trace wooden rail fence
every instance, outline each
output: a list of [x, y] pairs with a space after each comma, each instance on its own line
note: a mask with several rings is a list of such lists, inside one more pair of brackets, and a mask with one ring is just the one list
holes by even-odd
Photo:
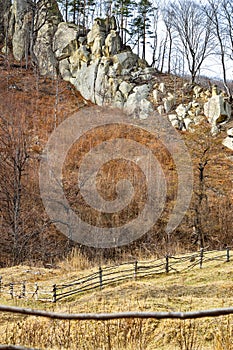
[[0, 293], [8, 294], [12, 298], [33, 298], [36, 300], [48, 301], [56, 302], [66, 298], [85, 293], [108, 286], [118, 284], [125, 281], [135, 280], [146, 277], [150, 277], [164, 273], [181, 273], [194, 268], [203, 268], [204, 264], [206, 266], [214, 261], [225, 262], [230, 262], [230, 247], [223, 250], [207, 251], [202, 248], [199, 252], [187, 254], [183, 256], [165, 256], [164, 258], [150, 261], [137, 261], [124, 263], [113, 266], [99, 267], [99, 269], [91, 274], [75, 280], [60, 284], [55, 284], [50, 288], [45, 289], [36, 283], [34, 284], [23, 281], [19, 283], [13, 283], [4, 284], [1, 275], [0, 278]]

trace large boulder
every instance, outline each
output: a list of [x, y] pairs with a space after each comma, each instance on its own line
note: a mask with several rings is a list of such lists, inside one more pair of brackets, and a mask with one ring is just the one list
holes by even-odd
[[56, 30], [53, 41], [53, 51], [55, 55], [55, 56], [59, 61], [67, 58], [71, 56], [78, 48], [77, 36], [78, 34], [78, 27], [75, 25], [71, 23], [62, 22], [58, 24], [57, 32]]
[[117, 54], [113, 56], [113, 62], [117, 65], [119, 65], [121, 71], [124, 70], [128, 70], [126, 69], [132, 70], [136, 68], [137, 70], [139, 62], [139, 57], [135, 54], [130, 51], [126, 51]]
[[92, 64], [88, 66], [83, 65], [76, 73], [76, 76], [71, 78], [70, 81], [82, 95], [85, 99], [90, 100], [95, 103], [95, 87], [96, 79], [100, 62], [100, 59], [96, 59]]

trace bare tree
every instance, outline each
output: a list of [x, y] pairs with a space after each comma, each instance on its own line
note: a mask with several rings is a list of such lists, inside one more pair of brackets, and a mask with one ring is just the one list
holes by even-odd
[[169, 6], [162, 8], [162, 13], [163, 19], [166, 29], [166, 38], [165, 43], [167, 44], [163, 46], [167, 49], [166, 45], [167, 46], [168, 44], [168, 49], [167, 58], [168, 62], [167, 63], [167, 71], [169, 75], [171, 72], [171, 60], [173, 41], [173, 33], [172, 16], [172, 12]]
[[169, 4], [171, 17], [170, 17], [173, 29], [177, 33], [180, 43], [177, 43], [177, 49], [181, 51], [185, 58], [191, 77], [191, 83], [195, 82], [196, 77], [199, 72], [204, 60], [213, 52], [214, 41], [214, 37], [212, 29], [212, 23], [206, 15], [205, 8], [199, 2], [188, 0], [180, 0], [177, 2], [173, 2]]
[[0, 122], [0, 159], [1, 163], [0, 180], [0, 188], [1, 208], [3, 215], [5, 225], [10, 230], [12, 243], [13, 243], [13, 263], [18, 262], [19, 238], [22, 233], [23, 226], [22, 215], [22, 195], [23, 189], [22, 180], [26, 170], [26, 165], [29, 155], [28, 156], [27, 140], [24, 129], [20, 121], [17, 121], [17, 125], [13, 122], [1, 117]]
[[[229, 15], [230, 15], [228, 6], [227, 1], [224, 0], [216, 3], [217, 2], [213, 0], [209, 0], [206, 9], [206, 14], [213, 25], [213, 32], [217, 40], [218, 45], [217, 46], [215, 52], [218, 57], [220, 57], [222, 69], [223, 79], [224, 86], [229, 97], [231, 94], [229, 86], [227, 79], [227, 69], [226, 65], [227, 59], [227, 55], [229, 58], [231, 51], [229, 54], [229, 49], [231, 41], [231, 28], [226, 28], [233, 25], [233, 21]], [[232, 39], [233, 41], [233, 36]], [[233, 49], [233, 44], [232, 47]]]

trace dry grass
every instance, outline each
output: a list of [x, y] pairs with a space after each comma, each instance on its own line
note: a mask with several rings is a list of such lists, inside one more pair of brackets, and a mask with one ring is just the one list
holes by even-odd
[[[192, 321], [165, 320], [161, 321], [153, 320], [116, 320], [107, 322], [83, 321], [53, 321], [43, 318], [26, 317], [2, 314], [1, 318], [0, 335], [0, 343], [22, 344], [43, 349], [110, 349], [117, 350], [130, 349], [191, 350], [196, 349], [228, 350], [233, 349], [232, 333], [233, 329], [233, 316], [226, 317], [210, 318]], [[187, 272], [178, 274], [174, 273], [164, 274], [151, 278], [146, 278], [121, 284], [114, 287], [105, 288], [101, 291], [97, 291], [84, 294], [80, 297], [72, 297], [56, 304], [35, 302], [31, 300], [10, 300], [5, 297], [1, 296], [0, 303], [65, 312], [103, 312], [126, 311], [186, 311], [231, 306], [233, 302], [233, 262], [226, 263], [217, 261], [204, 264], [203, 270], [197, 269]], [[59, 282], [92, 272], [94, 268], [82, 270], [87, 262], [85, 257], [74, 252], [74, 257], [67, 261], [57, 269], [46, 270], [42, 268], [38, 269], [41, 273], [40, 282], [44, 287]], [[1, 269], [0, 274], [9, 280], [16, 275], [19, 279], [25, 276], [26, 267], [22, 266], [9, 269]], [[31, 282], [38, 279], [38, 275], [33, 274], [34, 269], [30, 269], [32, 274], [28, 275]]]

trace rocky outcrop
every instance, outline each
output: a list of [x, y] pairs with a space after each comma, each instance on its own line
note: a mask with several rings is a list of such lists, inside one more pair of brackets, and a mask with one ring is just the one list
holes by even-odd
[[9, 22], [9, 17], [11, 5], [11, 0], [0, 0], [0, 43], [3, 44], [6, 38], [6, 33], [8, 28]]
[[53, 46], [54, 36], [59, 24], [62, 20], [62, 17], [60, 12], [56, 1], [54, 0], [53, 1], [41, 0], [39, 8], [37, 10], [37, 20], [35, 28], [36, 37], [35, 41], [33, 45], [33, 51], [36, 58], [40, 73], [43, 75], [48, 75], [55, 76], [57, 73], [57, 60], [54, 53]]
[[148, 83], [148, 78], [151, 78], [156, 71], [150, 67], [128, 48], [123, 47], [117, 28], [115, 19], [113, 16], [110, 20], [97, 18], [94, 22], [92, 29], [88, 32], [86, 36], [79, 34], [77, 27], [64, 23], [60, 23], [54, 37], [54, 50], [56, 57], [59, 61], [59, 70], [62, 77], [73, 84], [79, 90], [83, 97], [99, 105], [110, 104], [121, 108], [125, 108], [129, 113], [136, 113], [141, 118], [145, 118], [153, 111], [153, 104], [148, 99], [151, 88], [151, 84]]
[[114, 17], [106, 19], [96, 18], [91, 29], [88, 31], [84, 28], [80, 28], [73, 24], [63, 22], [56, 0], [40, 0], [36, 3], [29, 0], [15, 0], [11, 9], [11, 15], [8, 30], [8, 37], [12, 39], [13, 53], [16, 59], [21, 60], [30, 47], [30, 51], [42, 75], [54, 76], [58, 73], [65, 80], [74, 85], [84, 98], [100, 105], [110, 104], [117, 107], [125, 109], [128, 113], [145, 120], [155, 109], [163, 117], [167, 117], [175, 128], [182, 130], [192, 130], [193, 126], [199, 123], [206, 116], [212, 127], [212, 134], [217, 133], [221, 124], [228, 122], [231, 116], [231, 107], [224, 96], [213, 86], [212, 92], [204, 89], [198, 85], [194, 86], [186, 83], [182, 88], [189, 93], [190, 100], [184, 99], [185, 92], [180, 97], [175, 89], [169, 90], [163, 81], [159, 81], [157, 71], [153, 68], [148, 66], [147, 62], [141, 59], [128, 47], [123, 45], [117, 29], [116, 21]]
[[11, 47], [15, 59], [19, 61], [27, 57], [31, 53], [33, 61], [37, 64], [42, 75], [54, 75], [56, 72], [57, 62], [53, 50], [53, 45], [54, 35], [57, 29], [58, 25], [62, 20], [62, 18], [56, 1], [39, 0], [37, 3], [30, 0], [14, 0], [10, 10], [8, 27], [7, 28], [7, 44]]
[[194, 86], [183, 86], [191, 90], [191, 97], [188, 103], [177, 103], [177, 97], [173, 91], [167, 90], [164, 82], [156, 82], [156, 70], [150, 67], [128, 48], [124, 48], [118, 33], [115, 18], [111, 17], [110, 21], [98, 18], [94, 22], [92, 29], [85, 35], [79, 33], [77, 26], [64, 23], [60, 23], [54, 37], [53, 51], [59, 63], [59, 70], [62, 77], [73, 84], [85, 98], [99, 105], [110, 104], [117, 107], [125, 109], [128, 113], [143, 119], [148, 117], [155, 109], [162, 115], [166, 115], [173, 126], [181, 130], [191, 130], [193, 125], [197, 124], [206, 116], [211, 125], [213, 135], [221, 124], [229, 120], [231, 112], [230, 104], [220, 95], [214, 85], [212, 93], [198, 85]]
[[8, 30], [8, 38], [11, 43], [12, 48], [15, 59], [20, 61], [22, 59], [28, 54], [30, 43], [30, 33], [33, 17], [33, 3], [29, 0], [15, 0], [11, 8], [10, 14], [10, 18]]

